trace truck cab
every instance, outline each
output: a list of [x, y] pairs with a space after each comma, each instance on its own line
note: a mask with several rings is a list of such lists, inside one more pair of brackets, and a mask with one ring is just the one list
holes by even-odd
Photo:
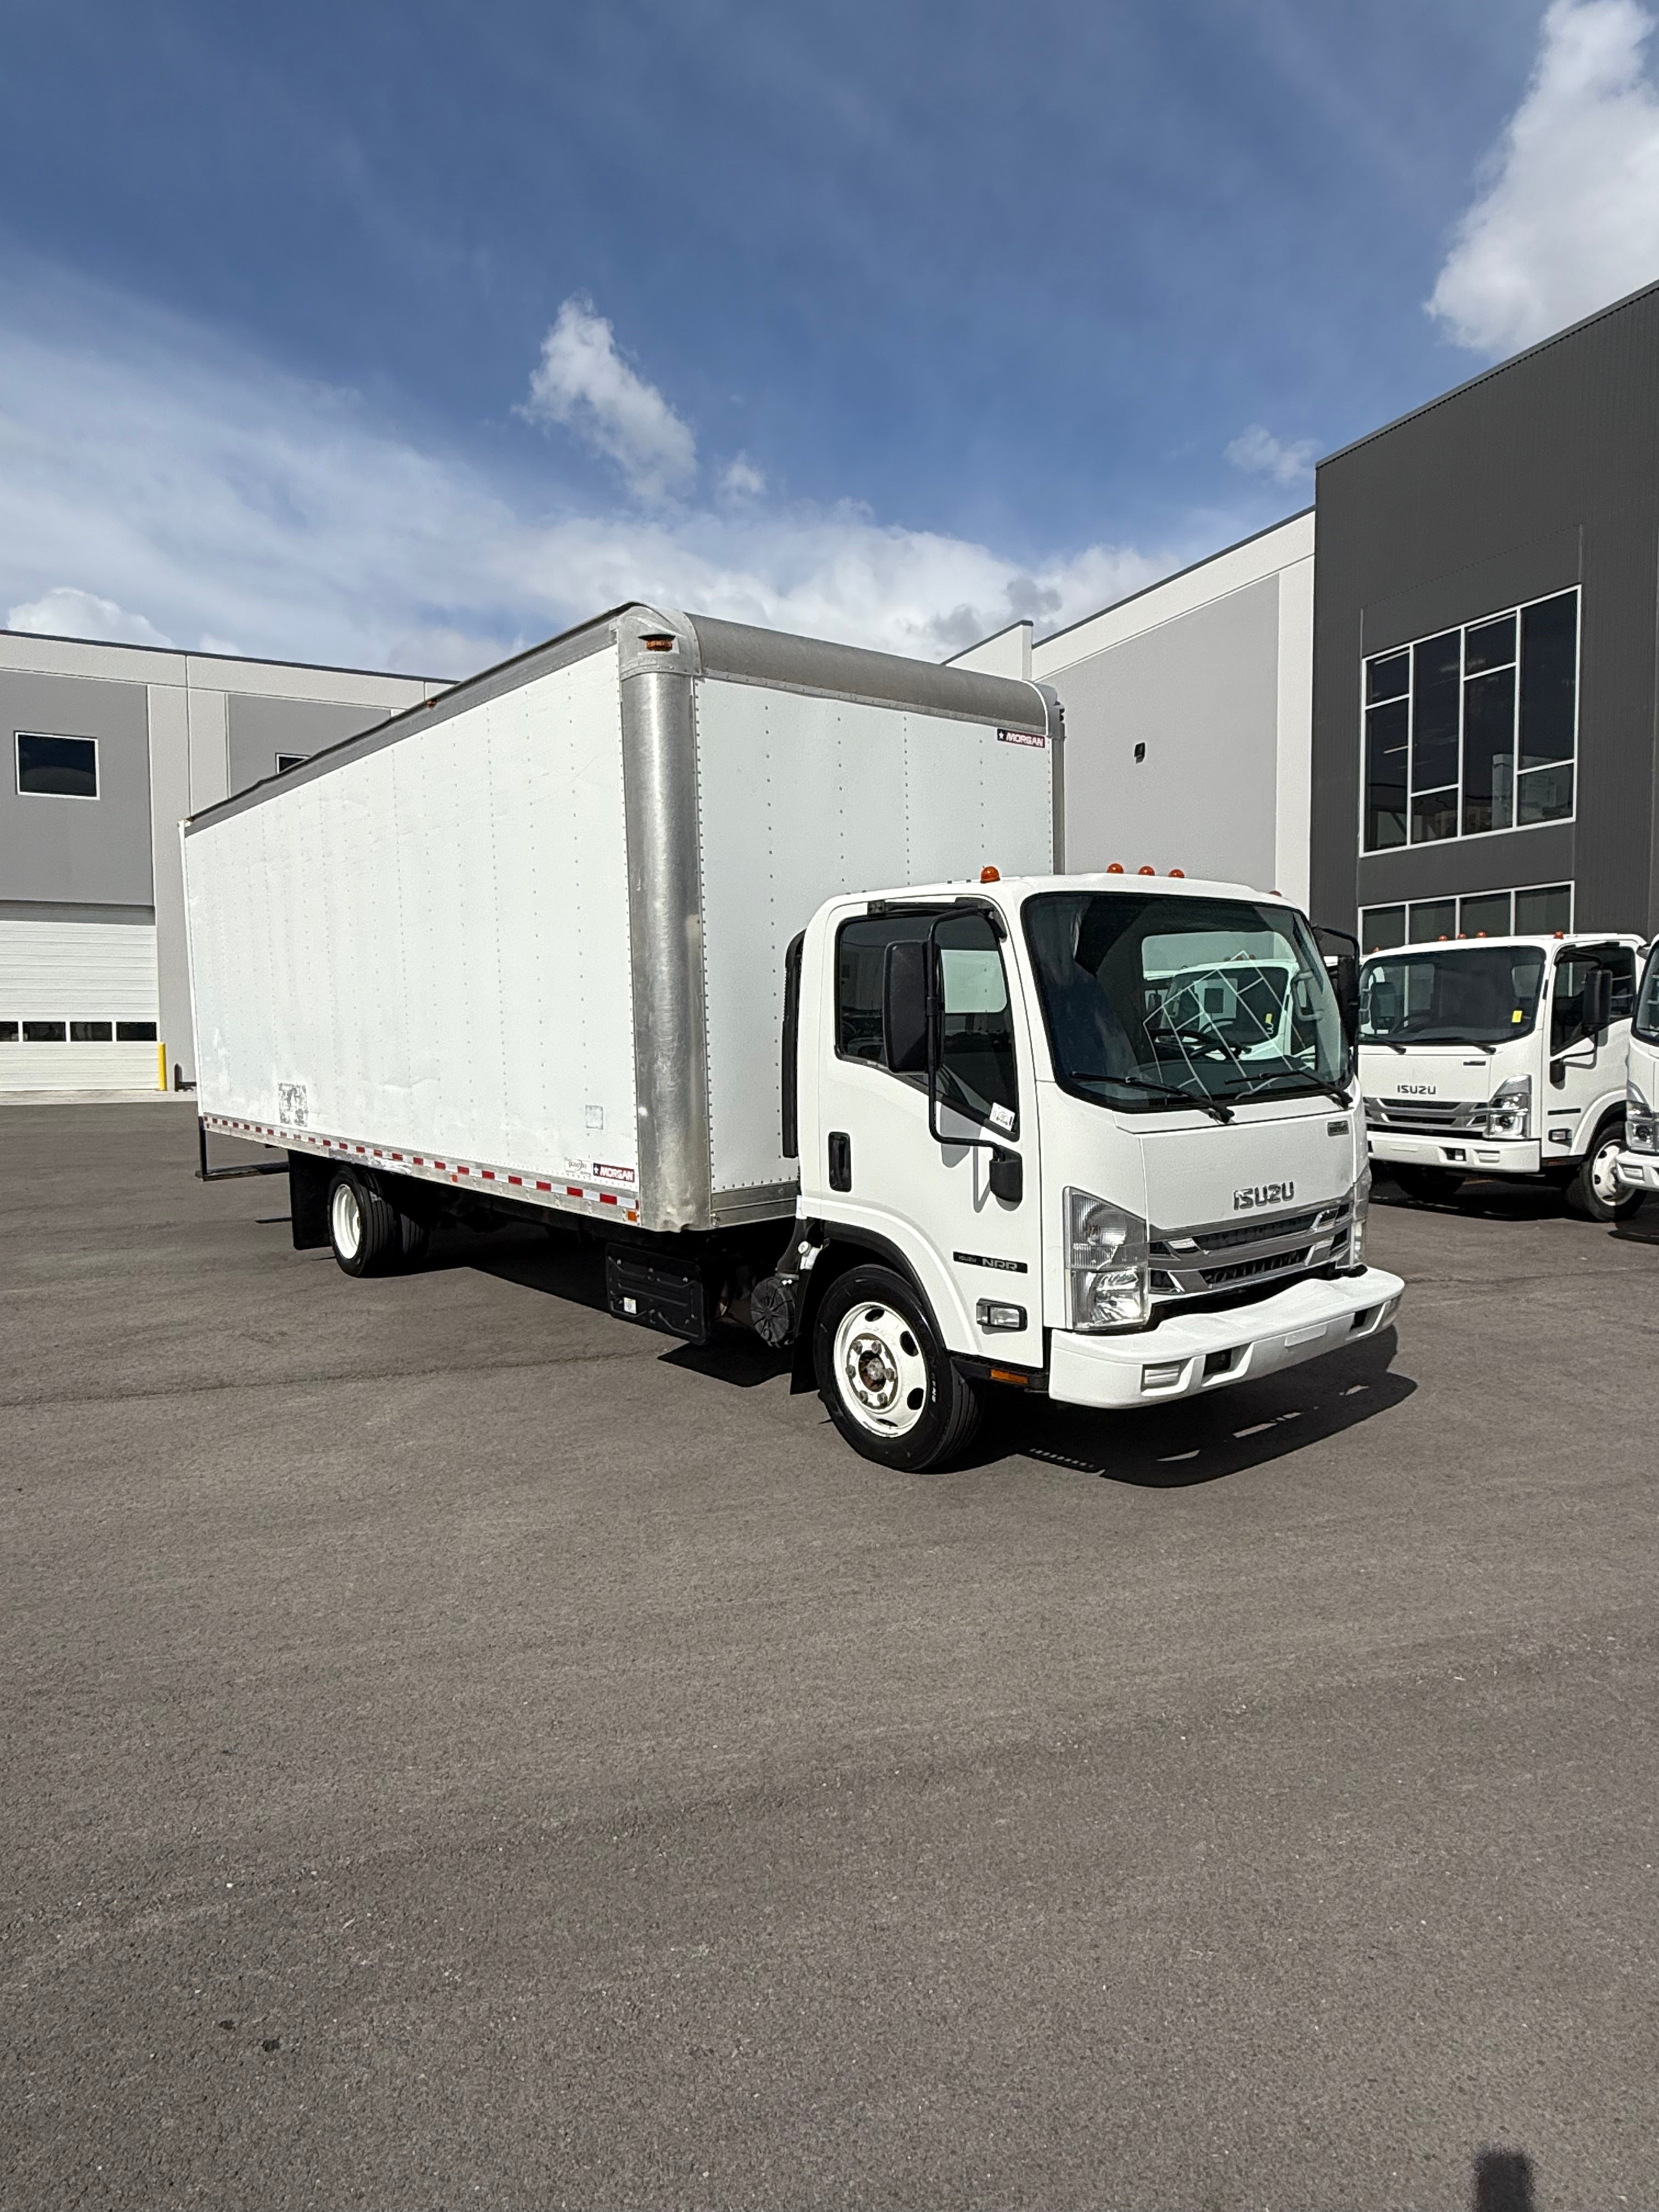
[[1649, 952], [1638, 994], [1628, 1050], [1624, 1143], [1617, 1159], [1617, 1173], [1622, 1190], [1637, 1203], [1644, 1196], [1659, 1191], [1659, 943], [1657, 939]]
[[798, 1220], [784, 1267], [754, 1294], [763, 1334], [805, 1337], [830, 1416], [856, 1449], [891, 1466], [926, 1467], [960, 1449], [990, 1382], [1104, 1409], [1150, 1406], [1223, 1388], [1324, 1353], [1388, 1326], [1404, 1285], [1364, 1259], [1369, 1178], [1351, 1042], [1334, 987], [1304, 917], [1277, 898], [1241, 885], [1109, 874], [1001, 879], [831, 899], [792, 951], [786, 1030], [786, 1143], [799, 1155]]
[[1407, 1194], [1424, 1200], [1449, 1197], [1468, 1175], [1544, 1177], [1561, 1187], [1569, 1209], [1589, 1219], [1613, 1220], [1638, 1202], [1618, 1182], [1617, 1164], [1625, 1133], [1626, 1067], [1641, 940], [1636, 937], [1584, 934], [1448, 939], [1374, 953], [1364, 962], [1360, 978], [1359, 1065], [1370, 1157], [1387, 1164]]

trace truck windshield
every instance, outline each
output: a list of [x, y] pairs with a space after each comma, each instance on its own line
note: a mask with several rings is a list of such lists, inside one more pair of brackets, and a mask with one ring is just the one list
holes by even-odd
[[1043, 893], [1027, 901], [1023, 912], [1057, 1076], [1063, 1087], [1126, 1112], [1168, 1112], [1183, 1093], [1214, 1102], [1337, 1090], [1347, 1076], [1347, 1054], [1334, 995], [1306, 925], [1293, 910], [1274, 904], [1127, 891]]
[[1649, 956], [1632, 1025], [1632, 1034], [1643, 1042], [1659, 1045], [1659, 943], [1656, 943]]
[[1530, 1034], [1536, 1022], [1545, 964], [1544, 952], [1533, 947], [1466, 945], [1384, 954], [1368, 960], [1361, 972], [1359, 1038], [1363, 1043], [1406, 1044], [1438, 1042], [1489, 1046]]

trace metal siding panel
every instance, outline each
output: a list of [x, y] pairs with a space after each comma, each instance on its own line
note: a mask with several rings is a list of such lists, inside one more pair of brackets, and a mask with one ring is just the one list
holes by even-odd
[[889, 890], [939, 878], [976, 881], [981, 864], [993, 859], [1005, 874], [1048, 872], [1052, 861], [1051, 749], [1000, 744], [994, 727], [704, 678], [698, 689], [699, 787], [714, 1188], [720, 1193], [793, 1180], [795, 1170], [779, 1149], [782, 962], [788, 942], [826, 899], [842, 892]]
[[[1314, 908], [1317, 919], [1352, 926], [1358, 868], [1359, 738], [1358, 702], [1362, 632], [1410, 617], [1418, 635], [1560, 587], [1559, 548], [1582, 531], [1583, 624], [1578, 801], [1573, 852], [1582, 908], [1609, 927], [1650, 929], [1659, 916], [1659, 870], [1655, 848], [1656, 550], [1659, 546], [1659, 287], [1524, 356], [1320, 466], [1315, 664]], [[1473, 890], [1487, 865], [1475, 840], [1467, 845]]]
[[[147, 696], [140, 684], [0, 671], [0, 890], [9, 900], [151, 906], [154, 901], [150, 851], [150, 793]], [[98, 744], [100, 797], [95, 800], [19, 793], [16, 786], [15, 736], [18, 732], [93, 738]]]

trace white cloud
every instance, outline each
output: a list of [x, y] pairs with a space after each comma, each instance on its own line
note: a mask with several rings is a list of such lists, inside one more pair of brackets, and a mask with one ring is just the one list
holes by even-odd
[[36, 599], [11, 606], [5, 619], [8, 629], [35, 635], [95, 640], [166, 647], [174, 643], [143, 616], [128, 612], [117, 603], [75, 586], [54, 586]]
[[764, 494], [767, 489], [767, 479], [763, 471], [750, 461], [745, 454], [739, 453], [730, 464], [722, 475], [720, 489], [721, 496], [730, 501], [757, 498]]
[[540, 363], [532, 375], [530, 398], [521, 410], [531, 419], [562, 423], [619, 465], [632, 492], [653, 501], [688, 489], [697, 472], [694, 434], [654, 386], [641, 377], [617, 352], [611, 321], [595, 313], [591, 301], [574, 296], [566, 299], [544, 342]]
[[69, 577], [86, 627], [221, 650], [233, 639], [243, 653], [440, 675], [463, 675], [617, 602], [634, 598], [935, 659], [1030, 615], [1044, 629], [1062, 626], [1225, 542], [1232, 520], [1221, 513], [1195, 519], [1152, 553], [1111, 543], [1023, 559], [942, 532], [908, 529], [857, 506], [773, 502], [745, 484], [742, 496], [639, 512], [550, 505], [545, 483], [526, 489], [522, 469], [494, 476], [458, 451], [418, 444], [350, 393], [294, 378], [188, 323], [86, 286], [9, 283], [0, 319], [0, 601], [18, 619], [68, 609]]
[[1656, 19], [1633, 0], [1553, 0], [1543, 17], [1538, 57], [1526, 94], [1485, 167], [1479, 196], [1462, 220], [1427, 307], [1458, 344], [1492, 357], [1528, 344], [1659, 277], [1659, 99], [1644, 55]]
[[1310, 480], [1319, 443], [1312, 438], [1283, 442], [1260, 423], [1252, 423], [1226, 447], [1224, 458], [1231, 465], [1247, 472], [1261, 475], [1276, 483], [1288, 488]]

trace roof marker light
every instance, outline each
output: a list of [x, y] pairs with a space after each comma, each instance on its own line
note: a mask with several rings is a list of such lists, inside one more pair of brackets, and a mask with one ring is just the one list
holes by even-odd
[[1152, 866], [1144, 864], [1138, 869], [1138, 873], [1142, 876], [1153, 876], [1158, 872]]
[[981, 868], [979, 879], [981, 884], [995, 883], [1000, 880], [1000, 872], [994, 866], [988, 865]]
[[1169, 872], [1171, 878], [1185, 880], [1184, 871], [1177, 867], [1171, 869]]
[[677, 641], [672, 634], [653, 633], [642, 635], [641, 641], [646, 650], [660, 653], [672, 650]]
[[1125, 872], [1122, 864], [1115, 861], [1108, 865], [1106, 873], [1121, 875]]

